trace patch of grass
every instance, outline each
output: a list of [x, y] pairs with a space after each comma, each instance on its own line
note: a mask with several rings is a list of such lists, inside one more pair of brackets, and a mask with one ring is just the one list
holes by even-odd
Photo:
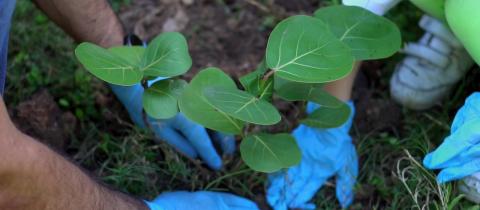
[[[147, 198], [152, 198], [165, 190], [204, 190], [229, 191], [261, 202], [264, 190], [265, 175], [253, 172], [241, 163], [238, 152], [234, 157], [225, 157], [226, 167], [222, 171], [214, 172], [207, 169], [198, 162], [194, 162], [180, 155], [167, 145], [153, 143], [151, 134], [134, 128], [120, 104], [114, 101], [106, 107], [97, 105], [97, 95], [112, 97], [108, 89], [79, 66], [73, 55], [74, 42], [52, 23], [28, 1], [18, 1], [12, 28], [9, 55], [8, 78], [5, 98], [9, 106], [13, 107], [39, 89], [47, 88], [57, 101], [62, 109], [74, 113], [80, 122], [75, 136], [71, 136], [72, 142], [67, 152], [73, 160], [95, 174], [108, 184], [123, 191]], [[465, 98], [477, 88], [475, 82], [480, 80], [478, 70], [471, 72], [455, 89], [446, 103], [424, 112], [417, 112], [405, 110], [401, 133], [379, 132], [363, 133], [353, 132], [360, 158], [360, 175], [358, 181], [356, 199], [351, 209], [450, 209], [480, 208], [463, 199], [454, 207], [458, 194], [454, 184], [439, 185], [434, 181], [434, 172], [425, 170], [420, 164], [425, 154], [438, 146], [449, 131], [449, 125], [457, 109], [462, 105]], [[396, 22], [403, 30], [404, 41], [412, 41], [418, 39], [422, 32], [416, 24], [421, 13], [407, 3], [403, 3], [387, 16]], [[330, 181], [314, 199], [319, 209], [338, 209], [333, 181]], [[387, 60], [387, 69], [391, 70], [402, 56]], [[128, 4], [129, 0], [116, 0], [114, 5]], [[388, 83], [388, 75], [382, 81], [383, 85]], [[389, 98], [388, 93], [381, 93], [382, 97]], [[333, 0], [329, 3], [339, 3]]]

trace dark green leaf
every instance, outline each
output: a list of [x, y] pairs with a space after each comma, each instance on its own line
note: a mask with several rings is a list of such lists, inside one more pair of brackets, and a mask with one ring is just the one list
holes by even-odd
[[348, 105], [343, 103], [338, 107], [331, 107], [321, 106], [313, 112], [305, 119], [300, 122], [310, 127], [323, 128], [335, 128], [340, 126], [344, 124], [348, 119], [350, 115], [351, 111]]
[[357, 60], [364, 60], [385, 58], [390, 56], [399, 50], [401, 46], [401, 37], [399, 29], [394, 23], [383, 17], [377, 15], [363, 8], [354, 6], [331, 6], [329, 7], [323, 7], [315, 12], [315, 16], [323, 21], [328, 25], [330, 30], [342, 41], [351, 48], [352, 53]]
[[216, 87], [228, 89], [236, 89], [236, 86], [233, 80], [221, 70], [216, 68], [208, 68], [201, 71], [193, 78], [191, 82], [184, 90], [179, 100], [180, 111], [191, 120], [196, 122], [208, 128], [232, 134], [237, 134], [241, 133], [244, 125], [244, 123], [231, 117], [225, 113], [216, 109], [215, 107], [211, 105], [203, 95], [203, 89], [207, 87]]
[[242, 158], [247, 165], [254, 170], [267, 173], [274, 172], [281, 169], [290, 167], [299, 163], [301, 159], [301, 153], [294, 138], [288, 134], [273, 134], [275, 135], [260, 133], [262, 134], [256, 134], [250, 135], [243, 139], [240, 146], [240, 150]]
[[306, 83], [300, 83], [296, 82], [286, 81], [280, 78], [275, 78], [275, 93], [281, 98], [288, 101], [310, 101], [325, 107], [338, 107], [344, 103], [325, 91], [322, 84]]
[[327, 25], [318, 19], [308, 16], [298, 15], [300, 16], [293, 16], [282, 21], [275, 27], [268, 40], [266, 58], [267, 66], [275, 71], [277, 76], [288, 80], [309, 83], [322, 83], [337, 80], [351, 72], [354, 63], [354, 59], [348, 46], [343, 43], [330, 32]]
[[278, 123], [281, 119], [281, 117], [277, 110], [273, 105], [246, 92], [236, 89], [230, 89], [219, 87], [209, 87], [204, 89], [204, 95], [207, 99], [209, 103], [219, 110], [237, 119], [248, 122], [263, 125], [270, 125]]
[[143, 102], [143, 107], [148, 115], [153, 118], [160, 119], [167, 119], [175, 116], [178, 112], [178, 98], [187, 84], [184, 80], [172, 80], [162, 80], [156, 82], [145, 91], [142, 98]]
[[[112, 84], [119, 85], [129, 86], [134, 85], [140, 82], [143, 76], [142, 72], [138, 68], [137, 66], [117, 55], [105, 49], [93, 44], [89, 43], [81, 43], [75, 50], [75, 54], [78, 59], [83, 65], [87, 70], [100, 79]], [[127, 51], [136, 51], [132, 48], [123, 50], [128, 53]]]
[[165, 32], [156, 37], [148, 46], [143, 57], [142, 70], [146, 76], [161, 77], [171, 77], [181, 75], [188, 71], [192, 64], [192, 61], [188, 51], [188, 45], [186, 40], [183, 35], [177, 32]]

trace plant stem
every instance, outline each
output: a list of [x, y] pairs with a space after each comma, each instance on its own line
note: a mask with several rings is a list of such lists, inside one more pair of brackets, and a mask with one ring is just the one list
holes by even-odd
[[273, 75], [274, 75], [275, 71], [273, 70], [268, 70], [264, 75], [262, 79], [262, 80], [266, 81], [267, 80]]
[[208, 184], [204, 189], [204, 190], [208, 190], [216, 184], [225, 179], [228, 178], [235, 176], [240, 175], [244, 173], [249, 172], [252, 170], [248, 168], [249, 169], [245, 169], [228, 174], [227, 174], [223, 176], [219, 177], [213, 181]]

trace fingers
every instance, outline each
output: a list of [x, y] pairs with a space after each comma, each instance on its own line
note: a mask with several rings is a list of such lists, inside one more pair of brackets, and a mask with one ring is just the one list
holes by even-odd
[[[163, 123], [159, 122], [155, 122], [151, 121], [152, 122], [151, 124], [153, 131], [158, 138], [165, 141], [179, 151], [187, 156], [191, 158], [196, 158], [198, 157], [198, 153], [190, 143], [174, 129], [168, 126], [162, 126]], [[159, 139], [155, 139], [156, 142]]]
[[321, 188], [324, 184], [328, 177], [324, 176], [317, 176], [313, 170], [312, 174], [307, 178], [302, 182], [297, 182], [292, 185], [293, 193], [292, 191], [293, 197], [288, 206], [292, 208], [307, 209], [315, 209], [315, 204], [308, 203]]
[[437, 181], [440, 183], [443, 183], [451, 181], [460, 179], [480, 171], [480, 159], [475, 159], [463, 165], [455, 167], [450, 167], [442, 170], [437, 177]]
[[234, 153], [236, 148], [235, 141], [235, 139], [233, 135], [230, 135], [219, 132], [214, 132], [212, 138], [215, 143], [219, 145], [222, 150], [223, 154], [225, 154], [230, 155]]
[[271, 206], [272, 206], [276, 209], [284, 209], [284, 207], [307, 209], [311, 207], [315, 209], [314, 204], [307, 203], [320, 188], [324, 183], [327, 177], [317, 176], [316, 174], [317, 170], [313, 171], [314, 168], [308, 165], [301, 164], [291, 168], [287, 171], [289, 172], [275, 173], [269, 177], [270, 184], [267, 190], [267, 200]]
[[433, 152], [427, 155], [424, 160], [423, 163], [427, 168], [432, 169], [436, 169], [441, 168], [448, 161], [456, 157], [466, 151], [472, 146], [477, 144], [480, 140], [480, 123], [480, 119], [467, 122], [461, 127], [456, 130], [456, 131], [446, 138], [444, 142]]
[[186, 118], [182, 114], [178, 114], [174, 121], [172, 121], [172, 126], [181, 132], [195, 149], [198, 153], [201, 159], [210, 167], [215, 170], [219, 170], [222, 165], [222, 160], [221, 158], [215, 149], [211, 140], [205, 128], [199, 125], [194, 123]]
[[480, 107], [477, 105], [480, 104], [480, 92], [475, 92], [466, 99], [464, 106], [461, 107], [458, 111], [453, 122], [451, 128], [451, 132], [453, 133], [454, 132], [459, 128], [466, 122], [475, 119], [479, 119], [480, 117]]
[[205, 193], [213, 194], [221, 199], [228, 207], [228, 209], [235, 210], [257, 210], [259, 209], [257, 205], [253, 202], [245, 198], [231, 194], [227, 193], [217, 192], [207, 192]]
[[[278, 171], [280, 172], [273, 173], [268, 175], [268, 185], [266, 195], [267, 202], [272, 206], [274, 210], [286, 210], [287, 208], [285, 196], [285, 191], [288, 184], [287, 185], [289, 179], [286, 171]], [[292, 167], [291, 169], [288, 170], [292, 170]]]
[[356, 182], [356, 179], [358, 175], [358, 158], [355, 149], [353, 145], [347, 150], [349, 150], [347, 159], [345, 163], [345, 166], [340, 169], [337, 175], [336, 191], [336, 195], [342, 207], [342, 208], [346, 208], [353, 202], [354, 194], [353, 189]]

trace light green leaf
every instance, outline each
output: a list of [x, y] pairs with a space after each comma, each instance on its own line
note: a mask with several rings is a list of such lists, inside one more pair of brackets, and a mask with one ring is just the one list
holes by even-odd
[[266, 62], [268, 67], [276, 71], [276, 75], [282, 78], [293, 81], [308, 83], [322, 83], [337, 80], [347, 75], [352, 70], [354, 59], [348, 46], [335, 37], [328, 29], [327, 25], [318, 19], [308, 16], [299, 15], [288, 18], [279, 23], [274, 29], [269, 38], [267, 46]]
[[204, 95], [210, 104], [219, 110], [237, 119], [244, 121], [261, 125], [270, 125], [278, 123], [281, 119], [281, 117], [276, 108], [271, 104], [264, 100], [262, 100], [246, 92], [236, 89], [228, 89], [220, 87], [209, 87], [204, 89]]
[[325, 107], [330, 107], [332, 108], [342, 106], [344, 103], [335, 97], [326, 92], [323, 88], [323, 84], [307, 83], [301, 83], [288, 81], [275, 77], [275, 93], [281, 98], [288, 101], [310, 101]]
[[75, 50], [75, 54], [77, 58], [83, 65], [88, 71], [100, 79], [109, 83], [117, 85], [129, 86], [134, 85], [140, 82], [143, 76], [142, 72], [133, 64], [119, 56], [105, 49], [93, 44], [84, 42], [80, 44]]
[[120, 47], [115, 47], [109, 48], [109, 51], [115, 55], [122, 58], [126, 61], [133, 65], [133, 66], [140, 67], [143, 56], [145, 51], [145, 47], [135, 46], [118, 46]]
[[352, 53], [357, 60], [365, 60], [385, 58], [391, 56], [401, 48], [401, 37], [399, 29], [394, 23], [387, 19], [360, 7], [352, 6], [340, 6], [323, 7], [315, 12], [315, 16], [323, 21], [328, 25], [330, 30], [343, 42], [351, 48]]
[[192, 61], [188, 51], [188, 45], [186, 40], [183, 35], [177, 32], [165, 32], [156, 37], [152, 42], [150, 42], [145, 52], [142, 63], [142, 70], [146, 76], [161, 77], [171, 77], [181, 75], [188, 71], [192, 64]]
[[216, 87], [228, 89], [236, 89], [236, 86], [233, 80], [221, 70], [216, 68], [208, 68], [201, 71], [194, 77], [189, 85], [187, 85], [179, 99], [179, 107], [181, 112], [189, 119], [211, 129], [232, 134], [241, 134], [244, 124], [244, 123], [231, 117], [225, 113], [216, 109], [213, 105], [211, 105], [203, 95], [203, 89], [207, 87]]
[[143, 103], [143, 107], [146, 112], [150, 117], [158, 119], [166, 119], [174, 117], [178, 112], [178, 98], [187, 84], [184, 80], [170, 80], [165, 80], [157, 81], [144, 92], [142, 99]]
[[243, 139], [240, 146], [241, 157], [248, 166], [254, 170], [267, 173], [275, 172], [275, 171], [293, 166], [299, 163], [301, 159], [301, 153], [294, 138], [288, 134], [266, 134], [263, 133], [257, 134], [250, 135]]
[[301, 120], [301, 123], [311, 127], [324, 128], [335, 128], [340, 126], [344, 124], [348, 119], [350, 115], [351, 111], [349, 106], [343, 103], [338, 107], [331, 107], [321, 106], [313, 112], [305, 119]]

